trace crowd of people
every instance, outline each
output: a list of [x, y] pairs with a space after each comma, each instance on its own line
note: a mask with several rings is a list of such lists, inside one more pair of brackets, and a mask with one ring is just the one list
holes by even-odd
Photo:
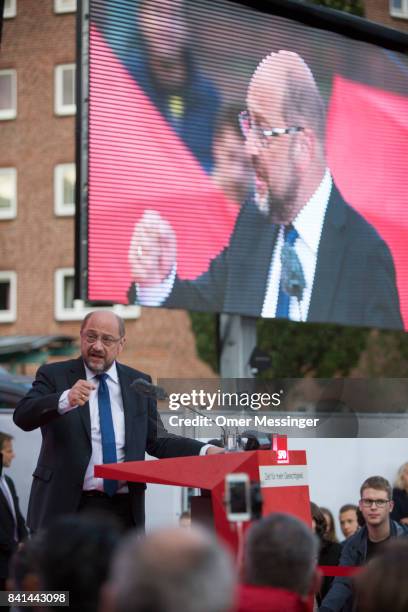
[[[188, 513], [183, 513], [179, 526], [155, 530], [147, 534], [137, 529], [125, 529], [115, 515], [90, 507], [84, 512], [59, 516], [28, 538], [12, 479], [2, 474], [0, 485], [0, 509], [3, 513], [0, 525], [0, 548], [3, 588], [12, 591], [44, 591], [69, 592], [69, 609], [87, 612], [278, 612], [305, 612], [309, 610], [373, 612], [402, 612], [408, 609], [408, 592], [405, 575], [408, 559], [408, 462], [399, 469], [394, 488], [381, 476], [370, 477], [361, 485], [359, 505], [345, 504], [339, 510], [339, 521], [344, 539], [341, 543], [336, 538], [333, 516], [329, 510], [311, 502], [312, 527], [288, 514], [274, 513], [253, 522], [246, 531], [242, 564], [238, 568], [231, 552], [209, 531], [191, 521]], [[0, 448], [4, 467], [9, 467], [14, 456], [11, 436], [0, 432]], [[351, 575], [333, 577], [330, 566], [352, 566]]]
[[[89, 312], [80, 328], [81, 354], [79, 358], [41, 366], [30, 390], [17, 406], [13, 416], [15, 423], [26, 432], [41, 427], [42, 443], [31, 489], [26, 527], [12, 478], [0, 471], [0, 590], [69, 592], [70, 609], [86, 612], [263, 612], [320, 610], [327, 612], [365, 611], [380, 612], [390, 609], [383, 604], [392, 600], [394, 612], [408, 609], [408, 590], [403, 588], [404, 580], [394, 578], [393, 567], [397, 577], [408, 554], [408, 462], [399, 468], [394, 489], [383, 476], [368, 477], [361, 486], [358, 505], [346, 504], [340, 508], [339, 519], [345, 541], [335, 542], [334, 521], [329, 510], [311, 503], [311, 526], [291, 515], [275, 513], [253, 521], [246, 531], [240, 568], [216, 537], [193, 523], [188, 515], [181, 516], [180, 527], [144, 533], [144, 484], [95, 477], [94, 465], [144, 459], [146, 453], [160, 458], [223, 453], [222, 448], [169, 433], [162, 423], [155, 400], [136, 391], [133, 383], [142, 377], [148, 383], [151, 377], [117, 361], [126, 341], [124, 321], [111, 311]], [[12, 435], [0, 432], [0, 467], [9, 468], [14, 458]], [[381, 571], [392, 577], [378, 597], [371, 597]], [[358, 570], [355, 580], [348, 571], [333, 572], [337, 568]], [[372, 590], [366, 588], [369, 580], [375, 581]]]
[[[408, 591], [405, 578], [408, 556], [408, 538], [408, 529], [403, 526], [399, 532], [384, 514], [391, 526], [389, 536], [380, 542], [371, 541], [372, 533], [379, 533], [378, 525], [370, 514], [375, 501], [383, 500], [385, 490], [378, 488], [381, 477], [372, 477], [363, 484], [362, 500], [370, 500], [371, 506], [361, 504], [368, 523], [347, 540], [340, 555], [340, 563], [358, 565], [366, 565], [351, 578], [336, 578], [328, 591], [324, 591], [324, 580], [320, 566], [324, 539], [324, 518], [318, 506], [312, 507], [314, 529], [318, 536], [301, 520], [288, 514], [274, 513], [253, 522], [246, 533], [242, 566], [238, 568], [232, 555], [211, 532], [200, 526], [161, 528], [146, 534], [136, 530], [123, 533], [115, 520], [105, 513], [90, 513], [62, 516], [21, 544], [13, 554], [6, 586], [11, 591], [50, 591], [69, 594], [69, 609], [87, 612], [230, 612], [305, 612], [313, 610], [353, 610], [359, 612], [404, 612], [408, 605]], [[366, 544], [366, 557], [355, 557], [364, 540]], [[333, 604], [332, 591], [338, 600]]]

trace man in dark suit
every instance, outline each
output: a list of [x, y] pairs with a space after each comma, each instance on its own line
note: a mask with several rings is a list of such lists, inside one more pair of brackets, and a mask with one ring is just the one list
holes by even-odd
[[169, 223], [156, 212], [148, 211], [135, 226], [129, 253], [134, 283], [129, 294], [129, 302], [149, 305], [182, 306], [256, 316], [286, 318], [294, 320], [348, 324], [401, 329], [402, 325], [393, 261], [388, 247], [371, 225], [345, 202], [334, 183], [327, 165], [325, 150], [325, 114], [323, 101], [310, 69], [299, 55], [284, 50], [269, 55], [261, 61], [250, 80], [247, 96], [247, 110], [239, 115], [254, 173], [254, 198], [241, 210], [228, 246], [212, 261], [208, 270], [194, 281], [182, 281], [177, 277], [176, 236]]
[[8, 574], [9, 561], [18, 544], [27, 536], [27, 532], [24, 519], [20, 511], [18, 498], [14, 484], [11, 478], [3, 474], [2, 468], [9, 468], [14, 457], [14, 453], [12, 443], [13, 437], [7, 433], [0, 432], [0, 591], [5, 589], [5, 585]]
[[146, 452], [159, 458], [221, 452], [217, 448], [204, 445], [198, 441], [169, 434], [165, 429], [158, 414], [155, 400], [143, 396], [130, 386], [138, 377], [150, 381], [150, 376], [115, 361], [125, 344], [125, 330], [123, 321], [112, 312], [100, 311], [86, 315], [81, 327], [81, 358], [40, 366], [31, 389], [15, 409], [14, 422], [26, 432], [41, 426], [43, 440], [37, 466], [34, 471], [28, 511], [27, 523], [32, 531], [36, 531], [58, 515], [80, 511], [104, 510], [115, 514], [124, 528], [144, 525], [144, 484], [119, 482], [94, 477], [94, 466], [103, 463], [143, 460]]

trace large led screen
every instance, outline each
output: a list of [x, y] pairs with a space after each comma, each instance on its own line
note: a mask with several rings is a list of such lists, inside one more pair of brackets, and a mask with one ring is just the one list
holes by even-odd
[[88, 300], [231, 313], [260, 317], [402, 329], [408, 326], [408, 61], [405, 54], [228, 1], [176, 0], [90, 0], [89, 55], [89, 94], [87, 254]]

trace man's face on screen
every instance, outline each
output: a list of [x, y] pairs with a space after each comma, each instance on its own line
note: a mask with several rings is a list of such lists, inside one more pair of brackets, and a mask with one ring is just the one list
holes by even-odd
[[287, 127], [282, 111], [284, 84], [282, 75], [276, 74], [276, 79], [272, 80], [273, 72], [261, 66], [257, 70], [250, 83], [247, 98], [247, 108], [249, 113], [251, 129], [247, 137], [246, 146], [255, 174], [255, 196], [256, 202], [261, 211], [267, 214], [274, 223], [287, 224], [293, 220], [299, 211], [299, 196], [300, 174], [295, 159], [295, 151], [297, 134], [286, 134], [278, 136], [262, 137], [258, 128], [266, 129]]
[[108, 370], [123, 348], [125, 340], [120, 334], [118, 321], [115, 315], [110, 312], [103, 311], [92, 314], [81, 331], [81, 355], [89, 369], [96, 374], [104, 372]]

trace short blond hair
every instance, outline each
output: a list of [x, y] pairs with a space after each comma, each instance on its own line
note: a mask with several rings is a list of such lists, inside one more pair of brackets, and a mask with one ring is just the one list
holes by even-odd
[[394, 487], [408, 492], [407, 484], [404, 484], [403, 477], [404, 470], [408, 468], [408, 462], [406, 462], [401, 465], [399, 469], [398, 468], [397, 476], [394, 483]]

